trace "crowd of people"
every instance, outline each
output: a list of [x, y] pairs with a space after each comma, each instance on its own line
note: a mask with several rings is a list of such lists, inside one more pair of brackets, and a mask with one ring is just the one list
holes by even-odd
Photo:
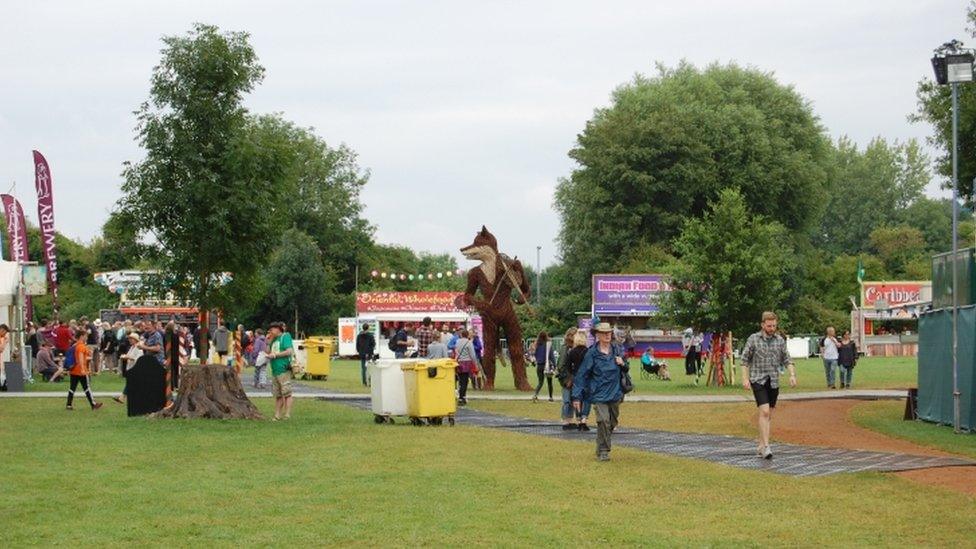
[[[82, 317], [76, 320], [45, 320], [38, 324], [28, 321], [25, 332], [27, 344], [31, 350], [33, 369], [44, 381], [52, 383], [67, 380], [69, 384], [66, 409], [73, 410], [75, 393], [80, 387], [93, 410], [101, 408], [102, 404], [92, 397], [92, 378], [103, 373], [114, 373], [125, 377], [143, 355], [151, 355], [166, 372], [166, 406], [171, 405], [178, 387], [179, 369], [197, 357], [202, 331], [190, 326], [149, 320], [128, 320], [111, 323]], [[214, 330], [210, 340], [213, 358], [240, 373], [249, 366], [254, 368], [254, 388], [267, 388], [270, 370], [272, 390], [276, 397], [276, 419], [287, 419], [291, 412], [291, 372], [293, 361], [292, 341], [283, 323], [274, 323], [267, 334], [261, 329], [246, 332], [241, 325], [233, 333], [223, 324]], [[0, 325], [0, 352], [6, 345], [9, 331], [5, 325]], [[121, 404], [126, 402], [128, 390], [124, 390], [112, 399]]]
[[[179, 369], [196, 356], [201, 332], [188, 326], [144, 320], [109, 323], [83, 317], [77, 320], [28, 323], [26, 333], [36, 372], [47, 382], [69, 381], [66, 409], [73, 410], [75, 393], [81, 389], [93, 411], [103, 406], [92, 397], [91, 378], [107, 371], [125, 375], [144, 354], [152, 357], [166, 370], [168, 406], [178, 385]], [[631, 334], [600, 321], [589, 331], [571, 327], [565, 333], [560, 348], [544, 330], [529, 345], [527, 356], [537, 373], [534, 402], [545, 387], [550, 401], [554, 401], [554, 378], [561, 387], [561, 427], [568, 431], [589, 431], [588, 418], [595, 409], [597, 428], [597, 460], [609, 460], [612, 434], [617, 424], [629, 374], [628, 356], [635, 351]], [[283, 322], [272, 323], [268, 331], [220, 326], [212, 332], [212, 358], [239, 373], [246, 367], [254, 368], [253, 387], [266, 388], [270, 376], [272, 393], [276, 399], [274, 420], [287, 419], [291, 416], [294, 346]], [[759, 411], [758, 456], [770, 458], [769, 430], [779, 391], [779, 378], [788, 368], [790, 385], [796, 385], [796, 373], [786, 348], [785, 337], [778, 331], [776, 314], [765, 312], [760, 330], [748, 338], [740, 356], [743, 386], [752, 392]], [[463, 327], [435, 327], [429, 316], [415, 326], [398, 325], [390, 332], [389, 345], [397, 358], [451, 358], [457, 362], [457, 404], [466, 406], [468, 385], [479, 389], [483, 380], [482, 343], [478, 335]], [[840, 388], [850, 388], [859, 351], [847, 330], [839, 340], [832, 326], [819, 341], [828, 388]], [[701, 375], [702, 335], [688, 328], [681, 338], [687, 373]], [[368, 323], [363, 324], [355, 342], [361, 361], [363, 385], [368, 385], [367, 362], [376, 357], [377, 340]], [[670, 380], [666, 362], [656, 360], [650, 346], [641, 354], [641, 365], [663, 380]], [[0, 323], [0, 352], [8, 344], [9, 328]], [[126, 403], [126, 388], [113, 400]]]

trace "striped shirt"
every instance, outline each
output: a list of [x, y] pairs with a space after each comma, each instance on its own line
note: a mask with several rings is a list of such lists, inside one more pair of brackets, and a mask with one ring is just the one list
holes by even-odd
[[790, 359], [787, 349], [785, 340], [777, 334], [768, 337], [764, 332], [760, 331], [749, 336], [741, 355], [742, 364], [749, 369], [749, 379], [751, 383], [763, 383], [768, 376], [772, 388], [779, 388], [779, 368], [784, 367], [790, 363]]

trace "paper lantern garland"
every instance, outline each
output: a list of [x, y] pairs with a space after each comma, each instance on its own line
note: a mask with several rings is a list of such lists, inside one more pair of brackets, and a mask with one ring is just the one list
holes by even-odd
[[409, 281], [440, 280], [457, 276], [462, 276], [465, 271], [460, 269], [429, 273], [421, 273], [415, 274], [397, 273], [374, 270], [370, 271], [371, 278], [376, 278], [387, 279], [395, 281]]

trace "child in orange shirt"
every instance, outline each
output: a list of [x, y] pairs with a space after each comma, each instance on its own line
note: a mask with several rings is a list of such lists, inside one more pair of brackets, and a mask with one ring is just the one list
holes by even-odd
[[73, 410], [72, 404], [75, 391], [79, 383], [85, 391], [86, 398], [94, 411], [102, 407], [102, 403], [95, 403], [89, 385], [89, 370], [88, 365], [91, 354], [85, 343], [87, 335], [85, 330], [77, 330], [75, 334], [75, 341], [66, 354], [64, 368], [69, 370], [70, 378], [70, 386], [67, 397], [66, 410]]

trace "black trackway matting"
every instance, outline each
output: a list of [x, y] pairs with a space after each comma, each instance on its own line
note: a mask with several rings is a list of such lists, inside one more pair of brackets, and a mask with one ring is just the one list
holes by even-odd
[[[774, 457], [769, 460], [759, 458], [756, 453], [756, 441], [732, 436], [685, 433], [618, 428], [613, 435], [613, 446], [634, 448], [656, 453], [704, 460], [746, 469], [759, 470], [795, 476], [818, 476], [866, 471], [890, 472], [937, 467], [976, 465], [976, 462], [961, 459], [783, 444], [773, 444]], [[571, 441], [586, 441], [595, 445], [595, 424], [590, 432], [563, 431], [558, 423], [518, 418], [460, 407], [456, 416], [457, 423]], [[365, 399], [345, 403], [366, 410], [370, 410], [370, 401]]]

